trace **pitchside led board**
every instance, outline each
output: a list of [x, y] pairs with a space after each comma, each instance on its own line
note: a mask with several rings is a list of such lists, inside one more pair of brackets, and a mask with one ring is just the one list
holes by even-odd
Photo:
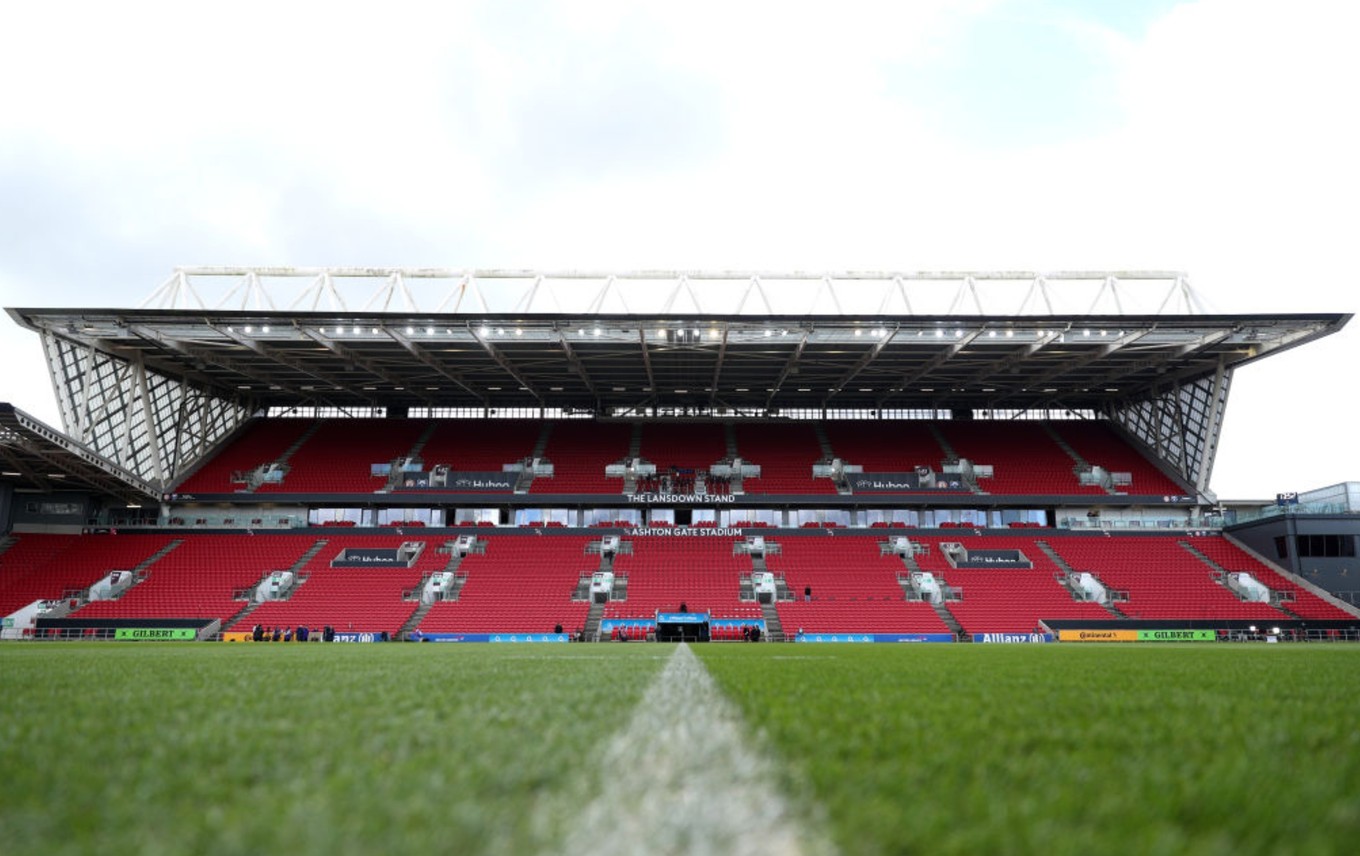
[[1216, 641], [1217, 635], [1215, 631], [1211, 630], [1059, 630], [1059, 642], [1209, 642]]
[[193, 628], [116, 628], [114, 640], [149, 641], [192, 641], [196, 639], [197, 631]]

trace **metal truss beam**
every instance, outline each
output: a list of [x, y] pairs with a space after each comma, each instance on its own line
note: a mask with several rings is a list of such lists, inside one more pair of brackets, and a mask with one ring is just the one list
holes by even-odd
[[[395, 387], [407, 387], [407, 390], [431, 407], [435, 405], [434, 400], [423, 391], [411, 389], [406, 381], [389, 372], [327, 336], [323, 335], [308, 327], [301, 325], [294, 325], [301, 335], [325, 347], [348, 363], [362, 369], [377, 378]], [[327, 382], [335, 386], [343, 385], [332, 379]]]
[[484, 407], [489, 406], [489, 400], [484, 393], [468, 385], [464, 376], [451, 370], [441, 361], [436, 358], [413, 340], [389, 326], [384, 325], [383, 330], [389, 337], [400, 344], [419, 361], [482, 403]]
[[876, 406], [881, 407], [893, 396], [898, 395], [910, 385], [946, 363], [979, 337], [983, 330], [978, 329], [964, 335], [953, 342], [919, 368], [907, 374], [876, 401]]
[[517, 382], [521, 388], [527, 391], [539, 402], [540, 406], [546, 405], [542, 394], [517, 371], [514, 366], [489, 339], [483, 336], [473, 324], [469, 323], [466, 328], [499, 367]]
[[895, 324], [882, 335], [851, 368], [834, 383], [831, 390], [823, 401], [823, 407], [827, 406], [835, 396], [873, 363], [874, 361], [897, 335], [901, 326]]
[[555, 329], [557, 340], [560, 344], [568, 364], [581, 380], [597, 403], [600, 399], [600, 395], [584, 365], [583, 361], [572, 347], [567, 336], [559, 329]]
[[760, 270], [662, 271], [533, 270], [351, 267], [321, 268], [259, 267], [181, 267], [143, 302], [142, 308], [234, 309], [288, 307], [362, 307], [375, 312], [422, 312], [422, 306], [438, 312], [485, 312], [594, 314], [603, 310], [606, 299], [616, 299], [627, 311], [668, 315], [698, 313], [766, 314], [871, 316], [890, 304], [900, 304], [902, 313], [991, 315], [1127, 313], [1138, 303], [1151, 314], [1174, 312], [1197, 314], [1203, 311], [1184, 274], [1176, 271], [973, 271], [854, 271], [820, 272]]
[[787, 379], [797, 368], [802, 355], [806, 347], [812, 332], [812, 328], [805, 328], [794, 351], [786, 361], [777, 379], [767, 397], [764, 409], [769, 409]]
[[722, 329], [720, 344], [710, 388], [709, 406], [713, 408], [718, 396], [719, 382], [724, 364], [728, 343], [729, 329], [725, 324]]

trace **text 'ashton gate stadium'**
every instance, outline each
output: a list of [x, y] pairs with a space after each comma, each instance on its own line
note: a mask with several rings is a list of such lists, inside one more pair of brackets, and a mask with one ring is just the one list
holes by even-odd
[[1240, 366], [1341, 330], [1349, 314], [1222, 315], [1203, 312], [1184, 275], [1173, 272], [945, 273], [636, 272], [181, 268], [139, 308], [8, 308], [12, 320], [38, 333], [59, 403], [61, 429], [0, 404], [0, 611], [5, 639], [105, 638], [246, 640], [277, 627], [290, 639], [556, 642], [609, 639], [924, 642], [1357, 639], [1360, 617], [1345, 582], [1359, 530], [1344, 511], [1309, 519], [1291, 494], [1272, 507], [1219, 501], [1209, 487], [1232, 379]]

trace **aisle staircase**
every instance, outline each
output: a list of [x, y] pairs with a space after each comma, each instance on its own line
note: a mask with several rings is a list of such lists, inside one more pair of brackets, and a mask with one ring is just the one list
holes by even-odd
[[776, 606], [772, 603], [761, 604], [763, 617], [766, 623], [766, 638], [772, 642], [780, 642], [785, 641], [785, 636]]

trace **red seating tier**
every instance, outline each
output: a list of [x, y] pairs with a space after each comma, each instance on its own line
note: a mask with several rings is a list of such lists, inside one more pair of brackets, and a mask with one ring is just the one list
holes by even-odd
[[421, 450], [420, 457], [428, 470], [441, 463], [456, 471], [479, 472], [501, 472], [505, 464], [519, 463], [532, 454], [542, 430], [542, 423], [535, 420], [503, 419], [469, 420], [451, 420], [435, 420], [435, 428]]
[[862, 466], [864, 472], [900, 473], [913, 471], [918, 466], [928, 466], [936, 472], [940, 471], [945, 454], [930, 428], [931, 423], [923, 421], [890, 420], [880, 422], [832, 421], [824, 424], [835, 456], [847, 464]]
[[389, 462], [408, 453], [425, 427], [425, 422], [403, 419], [338, 419], [325, 421], [287, 460], [288, 471], [282, 483], [260, 485], [258, 493], [369, 493], [384, 488], [387, 479], [371, 475], [372, 464]]
[[268, 572], [291, 568], [315, 542], [315, 538], [297, 535], [277, 536], [195, 535], [189, 537], [150, 566], [146, 579], [130, 588], [117, 600], [92, 602], [76, 612], [75, 618], [192, 618], [228, 620], [247, 605], [232, 598], [235, 591], [253, 586]]
[[[1034, 633], [1042, 619], [1072, 619], [1109, 620], [1115, 617], [1098, 604], [1074, 600], [1072, 592], [1055, 579], [1059, 569], [1037, 545], [1035, 538], [988, 536], [982, 537], [923, 538], [916, 540], [929, 545], [929, 552], [917, 556], [916, 560], [921, 569], [934, 573], [951, 587], [962, 590], [962, 600], [948, 603], [947, 608], [967, 633]], [[954, 569], [938, 548], [945, 541], [960, 543], [966, 548], [1020, 551], [1031, 564], [1032, 568]]]
[[[766, 556], [766, 567], [782, 575], [795, 598], [794, 602], [781, 602], [776, 605], [785, 634], [794, 634], [799, 627], [808, 632], [911, 633], [950, 633], [949, 628], [927, 603], [908, 602], [897, 576], [907, 570], [899, 558], [879, 552], [880, 538], [868, 536], [838, 536], [831, 538], [788, 537], [778, 540], [780, 552]], [[808, 587], [812, 589], [812, 601], [804, 600]]]
[[727, 453], [724, 425], [714, 423], [644, 423], [641, 435], [640, 455], [646, 460], [656, 465], [659, 473], [672, 466], [705, 470], [726, 457]]
[[1076, 461], [1064, 451], [1047, 431], [1043, 423], [1016, 421], [1000, 424], [992, 422], [961, 422], [947, 421], [938, 423], [939, 428], [958, 456], [977, 464], [994, 466], [993, 478], [979, 480], [980, 489], [991, 494], [1034, 495], [1054, 494], [1065, 495], [1104, 495], [1106, 490], [1097, 486], [1082, 486], [1075, 472]]
[[605, 478], [606, 465], [620, 462], [627, 455], [633, 429], [631, 424], [572, 420], [554, 422], [545, 451], [545, 457], [553, 463], [554, 473], [552, 478], [536, 477], [530, 487], [530, 493], [589, 494], [620, 494], [623, 488], [623, 478]]
[[395, 548], [413, 539], [408, 536], [345, 536], [332, 539], [300, 572], [307, 579], [297, 587], [289, 600], [264, 603], [230, 629], [240, 631], [248, 630], [257, 623], [267, 627], [300, 625], [316, 628], [328, 625], [342, 632], [396, 633], [415, 611], [418, 603], [403, 600], [403, 592], [415, 588], [424, 574], [443, 569], [449, 557], [438, 552], [439, 541], [429, 540], [414, 566], [409, 568], [332, 568], [329, 563], [345, 548]]
[[690, 612], [706, 612], [716, 617], [741, 617], [749, 612], [753, 604], [740, 601], [740, 578], [751, 571], [750, 557], [732, 555], [733, 543], [739, 539], [723, 537], [680, 539], [657, 536], [626, 538], [633, 544], [633, 555], [616, 555], [614, 562], [615, 573], [628, 576], [627, 600], [606, 604], [605, 618], [652, 618], [657, 611], [676, 611], [683, 602]]
[[1178, 495], [1184, 493], [1183, 489], [1159, 470], [1155, 465], [1122, 439], [1109, 425], [1098, 422], [1061, 421], [1049, 423], [1058, 435], [1090, 464], [1112, 472], [1128, 472], [1131, 476], [1131, 485], [1116, 487], [1121, 493], [1142, 495]]
[[559, 624], [565, 632], [574, 633], [585, 625], [589, 602], [571, 600], [581, 575], [593, 572], [599, 565], [599, 556], [584, 553], [591, 537], [492, 537], [487, 538], [486, 553], [466, 555], [457, 570], [467, 578], [456, 601], [436, 602], [418, 627], [422, 632], [509, 633], [549, 633]]
[[276, 461], [314, 422], [308, 419], [258, 419], [253, 421], [227, 446], [206, 462], [175, 490], [180, 493], [228, 493], [244, 489], [244, 485], [231, 482], [232, 473], [252, 470], [262, 465]]
[[1262, 563], [1234, 544], [1223, 538], [1213, 537], [1194, 537], [1186, 540], [1221, 566], [1230, 571], [1247, 572], [1260, 582], [1272, 590], [1293, 592], [1295, 600], [1284, 604], [1289, 611], [1305, 619], [1346, 620], [1354, 617], [1279, 573], [1273, 568]]
[[740, 424], [735, 428], [738, 444], [738, 454], [743, 460], [761, 466], [761, 477], [743, 479], [743, 491], [752, 494], [833, 494], [837, 492], [835, 485], [829, 478], [812, 478], [812, 466], [824, 456], [811, 423], [764, 423], [760, 424]]
[[17, 540], [0, 558], [0, 616], [7, 615], [37, 600], [58, 600], [67, 590], [87, 588], [113, 570], [131, 570], [172, 541], [169, 535], [107, 535], [87, 536], [25, 533], [14, 536]]
[[1074, 570], [1092, 572], [1109, 588], [1129, 591], [1129, 602], [1117, 604], [1123, 613], [1134, 618], [1163, 619], [1183, 619], [1187, 618], [1277, 621], [1287, 619], [1284, 613], [1266, 604], [1243, 602], [1232, 592], [1214, 580], [1211, 568], [1179, 544], [1179, 537], [1162, 538], [1055, 538], [1048, 543]]

